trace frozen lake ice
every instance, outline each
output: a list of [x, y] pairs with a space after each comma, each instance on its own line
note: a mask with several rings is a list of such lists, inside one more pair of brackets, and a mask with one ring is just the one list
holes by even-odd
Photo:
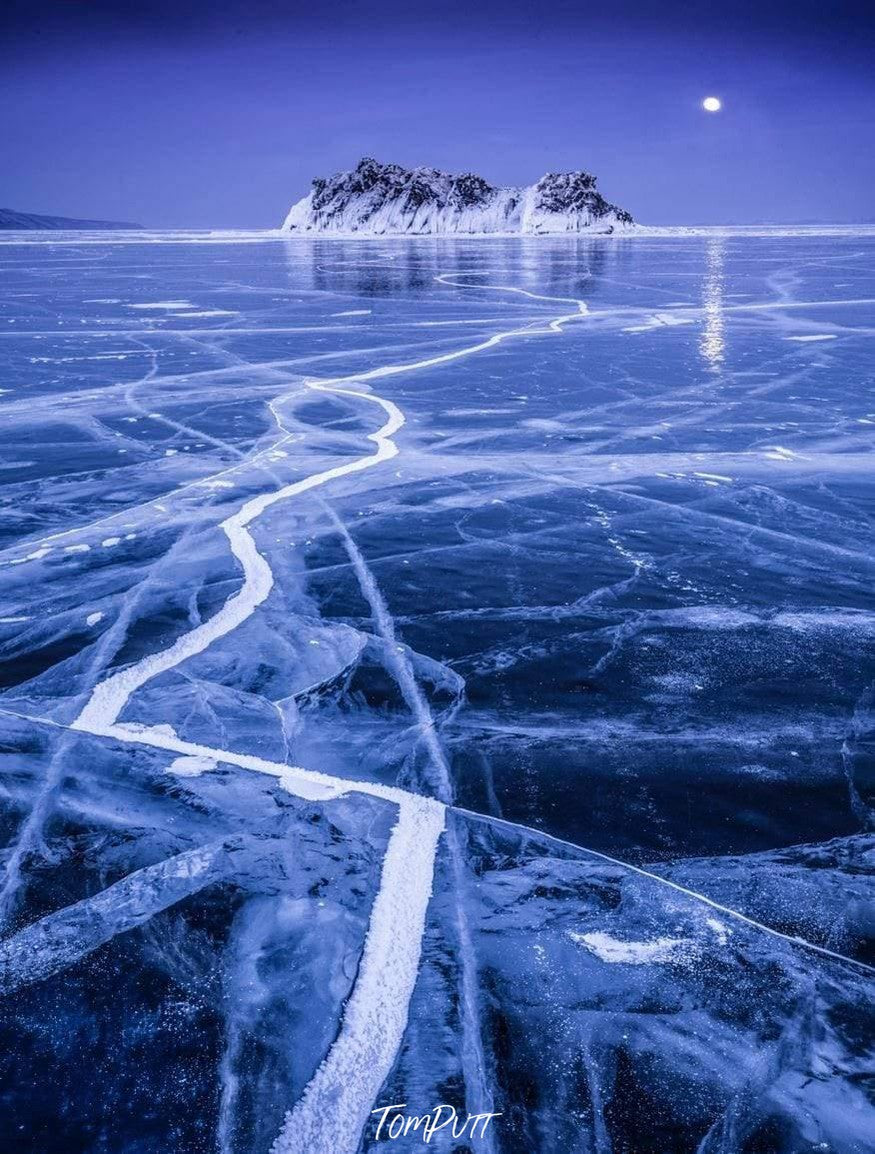
[[[269, 236], [8, 234], [0, 243], [5, 289], [0, 307], [0, 734], [4, 872], [0, 881], [0, 1132], [10, 1153], [343, 1154], [382, 1149], [372, 1111], [400, 1102], [420, 1116], [440, 1105], [499, 1116], [476, 1138], [436, 1131], [431, 1148], [497, 1154], [772, 1154], [869, 1150], [875, 1114], [865, 1094], [873, 970], [873, 507], [875, 235], [761, 232], [623, 238], [324, 240]], [[388, 1144], [418, 1150], [420, 1132]]]

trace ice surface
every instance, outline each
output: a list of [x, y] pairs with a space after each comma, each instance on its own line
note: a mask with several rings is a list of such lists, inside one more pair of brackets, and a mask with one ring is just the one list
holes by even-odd
[[[621, 238], [321, 240], [264, 235], [34, 235], [3, 240], [0, 645], [4, 875], [0, 878], [3, 1081], [0, 1121], [14, 1151], [351, 1154], [378, 1149], [373, 1109], [404, 1101], [419, 1116], [447, 1101], [461, 1112], [502, 1114], [470, 1148], [490, 1154], [783, 1154], [867, 1151], [875, 1116], [865, 1092], [871, 1026], [873, 735], [872, 333], [875, 241], [870, 231], [757, 231]], [[443, 1130], [433, 1149], [464, 1150]]]

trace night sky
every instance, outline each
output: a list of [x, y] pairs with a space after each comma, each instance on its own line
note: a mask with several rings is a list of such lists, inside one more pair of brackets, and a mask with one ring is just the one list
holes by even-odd
[[[310, 3], [95, 3], [0, 2], [1, 205], [25, 211], [129, 220], [156, 227], [267, 227], [279, 225], [290, 203], [306, 193], [311, 178], [353, 166], [360, 156], [479, 173], [494, 183], [527, 184], [546, 172], [585, 168], [597, 174], [603, 193], [648, 224], [875, 220], [875, 4], [768, 0], [755, 3], [665, 3], [457, 0], [425, 5], [409, 0]], [[708, 115], [700, 103], [709, 94], [722, 98], [722, 111]]]

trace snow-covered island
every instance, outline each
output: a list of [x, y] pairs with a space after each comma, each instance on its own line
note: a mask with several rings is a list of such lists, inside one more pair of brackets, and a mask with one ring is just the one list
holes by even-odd
[[448, 233], [479, 234], [550, 234], [572, 232], [610, 233], [634, 226], [631, 214], [606, 200], [596, 188], [596, 177], [584, 171], [545, 174], [536, 184], [525, 187], [493, 187], [483, 178], [469, 173], [454, 175], [427, 166], [409, 170], [395, 164], [382, 164], [371, 158], [363, 158], [353, 170], [313, 180], [311, 193], [292, 206], [281, 229], [293, 233], [437, 234]]

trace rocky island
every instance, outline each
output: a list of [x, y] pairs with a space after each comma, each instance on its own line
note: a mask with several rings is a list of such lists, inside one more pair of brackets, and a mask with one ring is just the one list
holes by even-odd
[[572, 232], [612, 233], [633, 226], [632, 214], [607, 201], [597, 189], [595, 176], [583, 171], [545, 174], [536, 184], [525, 187], [494, 187], [481, 177], [470, 173], [454, 175], [427, 166], [409, 170], [364, 157], [353, 170], [313, 180], [311, 193], [292, 206], [281, 228], [287, 233], [388, 234], [550, 234]]

